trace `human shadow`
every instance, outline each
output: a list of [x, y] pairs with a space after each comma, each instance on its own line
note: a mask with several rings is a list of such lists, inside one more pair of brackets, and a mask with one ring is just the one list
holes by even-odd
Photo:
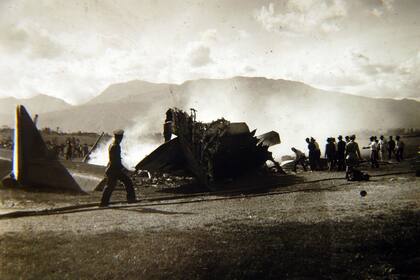
[[[0, 219], [11, 219], [24, 217], [37, 216], [43, 216], [58, 215], [79, 213], [88, 212], [98, 211], [113, 210], [118, 210], [133, 211], [144, 214], [153, 214], [176, 215], [192, 215], [195, 213], [183, 212], [173, 212], [160, 210], [149, 208], [144, 208], [143, 205], [138, 205], [134, 204], [130, 205], [114, 205], [110, 207], [95, 207], [98, 205], [89, 204], [84, 205], [74, 206], [73, 209], [68, 209], [71, 207], [66, 207], [51, 209], [40, 210], [18, 211], [8, 213], [0, 215]], [[147, 204], [144, 206], [158, 206], [159, 204]], [[86, 207], [84, 208], [77, 208], [79, 207]]]

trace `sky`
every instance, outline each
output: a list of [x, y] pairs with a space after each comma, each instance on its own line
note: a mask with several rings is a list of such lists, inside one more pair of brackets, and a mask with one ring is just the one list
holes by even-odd
[[111, 84], [136, 79], [154, 82], [177, 83], [200, 78], [228, 78], [234, 76], [253, 76], [300, 81], [318, 88], [372, 97], [420, 99], [420, 0], [284, 0], [280, 1], [230, 0], [179, 1], [175, 0], [36, 0], [0, 0], [0, 97], [12, 96], [22, 98], [43, 94], [57, 97], [73, 104], [80, 104], [99, 94]]

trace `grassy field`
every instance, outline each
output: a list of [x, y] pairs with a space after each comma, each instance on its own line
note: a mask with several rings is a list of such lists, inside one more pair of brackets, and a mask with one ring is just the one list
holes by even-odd
[[[373, 176], [370, 182], [343, 182], [343, 173], [317, 172], [296, 174], [302, 179], [289, 186], [281, 186], [276, 190], [284, 190], [285, 194], [230, 199], [226, 197], [219, 201], [164, 205], [140, 205], [125, 209], [100, 209], [53, 215], [0, 220], [0, 279], [237, 279], [420, 279], [420, 194], [418, 180], [409, 162], [384, 164], [379, 170], [370, 169], [368, 163], [364, 167]], [[37, 205], [44, 207], [55, 207], [69, 204], [99, 202], [100, 192], [85, 196], [70, 196], [26, 191], [0, 190], [1, 205], [20, 202], [13, 206], [16, 211]], [[137, 189], [140, 200], [154, 194], [148, 186]], [[117, 190], [112, 200], [125, 200], [125, 192]], [[418, 139], [410, 138], [409, 145], [414, 153]], [[307, 190], [302, 189], [303, 181], [312, 181]], [[362, 189], [369, 193], [363, 200], [359, 194]]]
[[261, 226], [239, 225], [228, 225], [183, 231], [109, 232], [96, 235], [45, 233], [34, 235], [30, 232], [0, 236], [1, 279], [282, 279], [286, 278], [303, 279], [420, 279], [420, 213], [407, 212], [392, 216], [381, 216], [373, 218], [342, 222], [324, 222], [310, 225], [297, 223], [290, 223]]

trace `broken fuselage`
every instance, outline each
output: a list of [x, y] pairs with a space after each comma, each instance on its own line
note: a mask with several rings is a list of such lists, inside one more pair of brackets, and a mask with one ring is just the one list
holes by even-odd
[[[183, 111], [174, 108], [167, 111], [173, 114], [170, 118], [171, 133], [177, 137], [163, 144], [148, 156], [137, 164], [136, 169], [160, 173], [175, 173], [181, 171], [185, 171], [196, 177], [203, 184], [209, 186], [227, 179], [234, 178], [248, 172], [256, 170], [264, 166], [267, 160], [273, 160], [272, 155], [268, 150], [269, 147], [280, 143], [279, 134], [273, 131], [259, 136], [255, 136], [255, 130], [251, 132], [245, 122], [233, 123], [222, 118], [210, 123], [203, 123], [195, 120], [195, 109], [190, 115]], [[165, 128], [168, 129], [168, 120], [165, 124]], [[166, 136], [169, 131], [165, 131]]]

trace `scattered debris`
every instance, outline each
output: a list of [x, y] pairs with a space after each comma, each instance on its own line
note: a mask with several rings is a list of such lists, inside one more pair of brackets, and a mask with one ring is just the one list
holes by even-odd
[[[213, 184], [230, 178], [234, 178], [251, 171], [257, 170], [265, 166], [266, 161], [272, 161], [278, 172], [283, 172], [279, 164], [273, 159], [272, 154], [268, 151], [269, 147], [280, 143], [280, 138], [277, 132], [272, 131], [255, 137], [256, 130], [250, 131], [245, 122], [233, 123], [222, 118], [210, 123], [203, 123], [196, 120], [196, 111], [192, 109], [190, 115], [174, 107], [165, 113], [173, 116], [168, 118], [165, 124], [166, 134], [169, 134], [168, 130], [177, 137], [164, 143], [148, 156], [137, 164], [136, 170], [147, 170], [153, 173], [168, 173], [174, 175], [182, 174], [196, 177], [199, 182], [209, 187]], [[168, 129], [168, 119], [171, 125]]]

